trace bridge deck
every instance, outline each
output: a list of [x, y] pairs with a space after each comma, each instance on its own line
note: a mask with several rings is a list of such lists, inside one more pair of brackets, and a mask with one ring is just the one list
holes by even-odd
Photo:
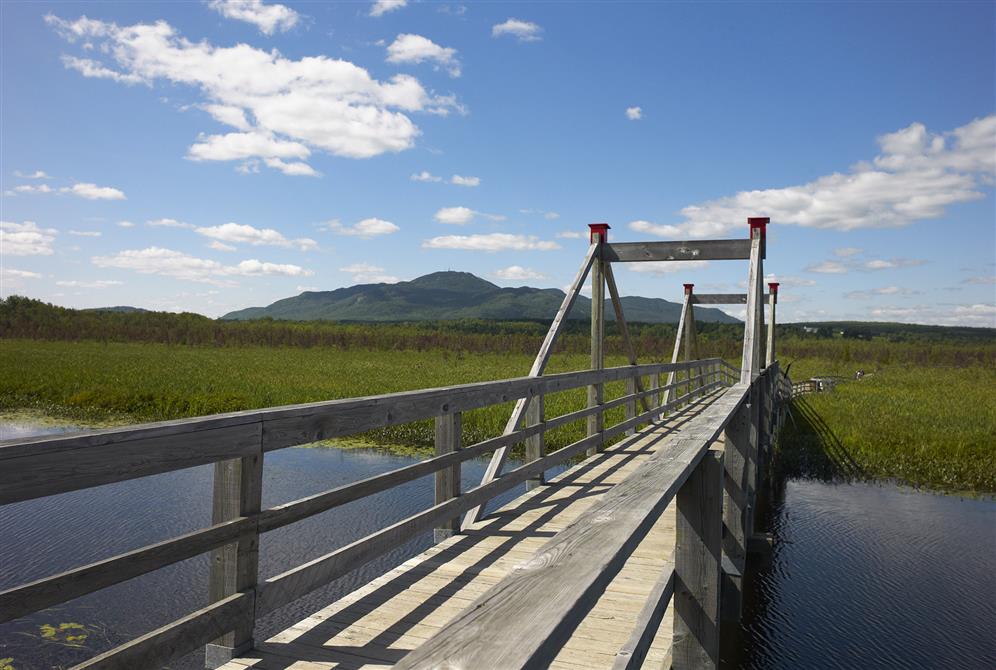
[[[718, 394], [712, 394], [656, 425], [648, 427], [571, 468], [542, 487], [526, 493], [480, 521], [465, 532], [441, 542], [361, 588], [260, 644], [241, 658], [226, 663], [221, 670], [304, 670], [388, 668], [443, 628], [453, 618], [535, 552], [680, 432], [684, 424], [703, 410]], [[629, 639], [640, 611], [662, 572], [671, 567], [675, 538], [675, 517], [673, 501], [578, 627], [550, 667], [568, 670], [611, 667], [616, 653]], [[671, 647], [672, 612], [670, 606], [647, 658], [645, 667], [662, 667]]]

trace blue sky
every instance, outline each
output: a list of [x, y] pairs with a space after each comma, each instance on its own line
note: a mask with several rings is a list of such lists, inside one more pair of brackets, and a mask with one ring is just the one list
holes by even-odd
[[[857, 319], [996, 326], [996, 219], [993, 186], [996, 181], [996, 7], [991, 3], [283, 3], [213, 1], [180, 3], [2, 3], [0, 156], [3, 294], [19, 293], [69, 306], [131, 305], [216, 315], [314, 289], [325, 290], [367, 281], [393, 281], [445, 269], [470, 271], [501, 285], [566, 286], [583, 256], [588, 222], [609, 221], [613, 240], [745, 237], [747, 216], [771, 216], [766, 270], [782, 281], [781, 320]], [[682, 282], [695, 282], [698, 291], [736, 291], [746, 277], [746, 262], [627, 266], [616, 272], [622, 293], [680, 299]]]

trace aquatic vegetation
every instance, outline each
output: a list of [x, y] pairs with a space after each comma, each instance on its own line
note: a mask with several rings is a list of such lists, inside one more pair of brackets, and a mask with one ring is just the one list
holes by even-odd
[[72, 646], [82, 646], [86, 641], [88, 637], [88, 631], [84, 625], [76, 622], [65, 622], [54, 625], [50, 624], [42, 624], [39, 628], [39, 634], [44, 641], [64, 644]]

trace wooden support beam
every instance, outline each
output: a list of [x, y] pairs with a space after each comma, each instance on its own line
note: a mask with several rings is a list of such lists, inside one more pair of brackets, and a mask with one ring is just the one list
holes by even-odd
[[[526, 461], [531, 462], [546, 456], [545, 432], [541, 430], [525, 440]], [[533, 399], [529, 404], [526, 417], [526, 427], [540, 426], [544, 424], [545, 417], [544, 396], [540, 395]], [[526, 491], [532, 490], [541, 486], [545, 483], [545, 476], [543, 472], [539, 472], [536, 476], [526, 481]]]
[[763, 336], [758, 325], [762, 323], [763, 317], [759, 317], [759, 312], [763, 314], [763, 308], [761, 302], [761, 283], [763, 279], [762, 250], [765, 231], [764, 225], [759, 222], [766, 220], [759, 219], [755, 225], [755, 219], [749, 219], [751, 233], [750, 246], [750, 259], [748, 273], [748, 299], [744, 323], [745, 331], [742, 356], [740, 382], [749, 383], [760, 373], [760, 343]]
[[776, 353], [775, 349], [776, 337], [775, 331], [776, 325], [776, 308], [779, 283], [771, 282], [769, 286], [768, 302], [769, 308], [769, 322], [767, 336], [766, 359], [766, 367], [772, 365], [776, 359]]
[[239, 621], [237, 626], [207, 645], [205, 652], [205, 666], [211, 668], [217, 667], [252, 647], [255, 603], [255, 590], [257, 586], [259, 541], [258, 518], [261, 508], [263, 477], [262, 423], [257, 425], [257, 452], [239, 459], [215, 463], [212, 520], [215, 525], [241, 517], [256, 518], [256, 524], [235, 542], [213, 551], [209, 583], [209, 602], [218, 602], [238, 593], [248, 593], [250, 616]]
[[720, 574], [722, 533], [723, 479], [722, 449], [713, 448], [707, 455], [678, 492], [675, 558], [674, 621], [672, 665], [673, 670], [685, 670], [716, 669], [719, 662], [720, 592]]
[[[671, 360], [672, 365], [678, 362], [682, 348], [683, 338], [685, 331], [685, 323], [688, 318], [691, 309], [690, 294], [686, 291], [676, 331], [676, 337]], [[669, 387], [663, 404], [668, 404], [676, 394], [671, 387], [675, 380], [675, 370], [668, 373], [666, 386]]]
[[734, 569], [723, 576], [724, 582], [722, 590], [723, 620], [739, 622], [741, 617], [743, 589], [743, 576], [745, 568], [747, 539], [750, 533], [745, 529], [748, 501], [748, 463], [750, 446], [751, 408], [745, 404], [738, 409], [724, 431], [724, 440], [723, 553]]
[[[598, 256], [600, 245], [593, 239], [591, 244], [570, 288], [566, 293], [563, 301], [548, 331], [530, 370], [528, 377], [537, 377], [543, 374], [555, 343], [581, 290], [583, 284]], [[482, 486], [494, 480], [500, 473], [505, 463], [507, 449], [503, 447], [495, 451], [481, 480]], [[528, 396], [518, 399], [504, 430], [506, 434], [514, 432], [524, 416], [529, 400]], [[476, 522], [482, 514], [483, 509], [479, 507], [468, 511], [464, 518], [463, 526], [466, 527]]]
[[[711, 304], [720, 305], [747, 304], [748, 293], [732, 294], [704, 294], [698, 293], [693, 296], [693, 304]], [[769, 295], [765, 294], [764, 299], [767, 300]]]
[[[462, 416], [460, 412], [439, 415], [435, 420], [435, 455], [440, 456], [458, 451], [461, 449]], [[459, 462], [447, 468], [436, 472], [434, 477], [435, 483], [435, 506], [459, 496], [461, 491], [461, 466]], [[434, 542], [439, 542], [450, 537], [460, 530], [460, 517], [458, 515], [445, 520], [434, 528]]]
[[[637, 365], [637, 355], [631, 339], [625, 318], [621, 301], [610, 262], [604, 264], [605, 281], [614, 310], [617, 326], [620, 330], [627, 356], [630, 365]], [[650, 404], [647, 397], [640, 398], [645, 412], [650, 410]], [[641, 379], [637, 376], [635, 390], [644, 391]]]
[[[595, 370], [604, 369], [604, 351], [605, 263], [600, 255], [592, 266], [591, 273], [591, 306], [590, 369]], [[598, 383], [589, 386], [587, 390], [587, 407], [595, 407], [602, 404], [604, 400], [604, 384]], [[600, 412], [587, 418], [587, 433], [589, 437], [601, 434], [604, 429], [604, 414]], [[605, 233], [592, 230], [592, 242], [604, 247]], [[599, 441], [596, 445], [589, 449], [587, 456], [592, 456], [602, 449], [603, 444]]]
[[672, 261], [705, 260], [747, 260], [750, 254], [750, 242], [745, 239], [732, 239], [728, 240], [705, 240], [615, 243], [607, 245], [603, 259], [609, 262]]

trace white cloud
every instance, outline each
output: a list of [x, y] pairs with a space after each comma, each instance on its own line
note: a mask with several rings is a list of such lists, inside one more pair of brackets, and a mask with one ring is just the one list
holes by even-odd
[[313, 292], [321, 290], [317, 287], [313, 286], [303, 286], [299, 285], [294, 289], [300, 292]]
[[637, 106], [627, 108], [625, 112], [626, 116], [629, 120], [638, 120], [642, 119], [642, 108]]
[[456, 49], [443, 47], [420, 35], [410, 34], [399, 34], [394, 41], [387, 48], [387, 61], [391, 63], [421, 63], [427, 61], [435, 62], [437, 66], [445, 68], [452, 77], [459, 77], [461, 73], [461, 66], [459, 61], [456, 57]]
[[542, 28], [535, 23], [530, 22], [514, 18], [509, 18], [504, 23], [497, 24], [492, 27], [492, 36], [497, 38], [506, 35], [512, 36], [516, 38], [521, 42], [526, 42], [537, 41], [541, 39]]
[[123, 73], [109, 68], [95, 60], [64, 55], [60, 58], [66, 68], [75, 70], [87, 78], [94, 78], [109, 79], [116, 82], [130, 85], [146, 82], [140, 75], [129, 73]]
[[555, 237], [563, 239], [585, 239], [589, 236], [581, 232], [577, 231], [561, 231], [556, 234]]
[[351, 226], [345, 225], [336, 220], [329, 221], [326, 225], [326, 229], [337, 234], [365, 238], [369, 238], [396, 233], [401, 229], [394, 223], [378, 218], [372, 217], [363, 220]]
[[630, 229], [639, 232], [666, 238], [674, 238], [683, 234], [682, 229], [676, 226], [663, 224], [655, 224], [651, 222], [643, 220], [637, 220], [626, 224]]
[[311, 276], [312, 272], [296, 265], [264, 262], [253, 259], [243, 261], [235, 265], [227, 266], [212, 260], [197, 258], [182, 252], [156, 247], [151, 247], [140, 250], [124, 250], [112, 256], [98, 256], [92, 258], [93, 264], [99, 267], [131, 270], [144, 274], [157, 274], [192, 281], [228, 285], [233, 285], [231, 277], [271, 275], [282, 276]]
[[421, 182], [438, 182], [442, 181], [442, 178], [434, 175], [427, 171], [423, 171], [411, 175], [410, 178], [412, 181]]
[[[797, 277], [793, 276], [781, 275], [770, 273], [765, 277], [765, 282], [775, 282], [779, 283], [781, 287], [808, 287], [816, 285], [817, 281], [810, 279]], [[746, 288], [746, 282], [742, 282], [741, 288]]]
[[682, 272], [699, 270], [708, 267], [708, 261], [647, 261], [649, 262], [633, 263], [627, 268], [632, 272], [652, 274], [656, 276], [660, 276]]
[[960, 283], [966, 284], [983, 285], [987, 285], [996, 284], [996, 276], [974, 276], [976, 277], [971, 277], [964, 280]]
[[123, 221], [119, 221], [116, 225], [123, 228], [132, 228], [136, 226], [133, 222], [125, 220], [121, 220]]
[[280, 4], [265, 5], [261, 0], [211, 0], [207, 5], [227, 18], [246, 22], [256, 25], [262, 34], [270, 35], [277, 31], [285, 32], [295, 26], [300, 18], [299, 14], [292, 9]]
[[399, 278], [395, 276], [386, 274], [384, 268], [370, 264], [361, 262], [352, 264], [338, 269], [342, 272], [351, 274], [352, 278], [355, 283], [386, 283], [390, 284], [400, 282]]
[[36, 185], [30, 184], [24, 184], [14, 187], [13, 191], [17, 193], [40, 193], [44, 194], [51, 193], [55, 190], [46, 184], [40, 184]]
[[37, 170], [31, 173], [24, 173], [20, 171], [15, 170], [14, 175], [20, 178], [31, 179], [49, 179], [52, 177], [45, 172], [41, 170]]
[[832, 274], [843, 274], [848, 272], [848, 268], [843, 264], [836, 261], [827, 260], [823, 262], [811, 265], [806, 268], [806, 271], [810, 272]]
[[40, 278], [44, 276], [39, 273], [9, 268], [3, 268], [0, 271], [1, 276], [13, 278]]
[[507, 280], [540, 280], [548, 278], [543, 274], [535, 270], [516, 265], [513, 265], [493, 272], [495, 277]]
[[838, 257], [849, 257], [860, 253], [864, 250], [856, 247], [842, 247], [834, 250], [834, 255]]
[[886, 286], [862, 290], [857, 290], [846, 293], [844, 297], [848, 299], [864, 300], [876, 296], [919, 295], [919, 291], [914, 290], [897, 286]]
[[996, 327], [996, 305], [980, 303], [969, 304], [947, 305], [886, 306], [869, 308], [868, 314], [878, 320], [885, 320], [912, 323], [925, 323], [929, 324], [986, 327]]
[[455, 207], [445, 207], [440, 209], [435, 213], [434, 218], [439, 223], [454, 225], [464, 225], [473, 221], [475, 217], [480, 216], [495, 221], [504, 221], [506, 217], [499, 215], [489, 214], [473, 210], [469, 208], [461, 206]]
[[194, 229], [193, 225], [188, 223], [179, 221], [171, 218], [159, 218], [161, 219], [150, 220], [146, 222], [147, 225], [153, 227], [166, 227], [173, 228]]
[[480, 185], [481, 181], [479, 177], [473, 176], [463, 176], [454, 174], [450, 180], [450, 184], [468, 187], [475, 187]]
[[207, 227], [199, 227], [195, 229], [196, 233], [224, 243], [235, 244], [248, 244], [254, 246], [268, 245], [266, 246], [295, 247], [302, 250], [313, 250], [317, 248], [317, 241], [307, 238], [289, 239], [275, 229], [267, 228], [260, 229], [247, 224], [230, 223]]
[[547, 220], [555, 220], [560, 218], [560, 213], [552, 211], [544, 212], [544, 218]]
[[99, 237], [103, 234], [99, 231], [86, 231], [70, 230], [67, 232], [71, 235], [81, 237]]
[[208, 247], [215, 250], [225, 252], [233, 252], [237, 251], [237, 247], [215, 240], [213, 240], [207, 244]]
[[[453, 110], [464, 111], [453, 95], [431, 95], [413, 76], [399, 74], [381, 82], [371, 77], [368, 71], [350, 62], [321, 55], [290, 59], [273, 50], [267, 51], [242, 44], [228, 47], [216, 46], [206, 41], [191, 42], [166, 22], [125, 26], [84, 17], [72, 22], [48, 14], [46, 21], [69, 42], [96, 42], [95, 53], [102, 54], [104, 71], [83, 71], [84, 76], [112, 78], [108, 73], [134, 78], [149, 85], [160, 82], [197, 89], [203, 99], [196, 103], [239, 132], [199, 137], [187, 154], [193, 160], [303, 159], [313, 150], [321, 150], [340, 157], [363, 158], [410, 149], [420, 132], [409, 114], [421, 112], [445, 115]], [[302, 165], [290, 169], [306, 174]], [[273, 166], [280, 170], [284, 164], [273, 162]]]
[[943, 134], [930, 134], [922, 124], [915, 123], [904, 129], [877, 138], [882, 152], [870, 162], [858, 163], [845, 173], [835, 173], [798, 186], [748, 191], [686, 207], [681, 212], [685, 220], [677, 225], [689, 237], [707, 237], [744, 229], [747, 216], [770, 215], [773, 224], [840, 230], [904, 226], [918, 220], [943, 217], [948, 206], [983, 198], [981, 188], [996, 183], [996, 115], [990, 115]]
[[59, 188], [60, 192], [72, 194], [86, 199], [95, 200], [101, 199], [108, 200], [123, 200], [127, 198], [121, 190], [110, 187], [103, 187], [90, 183], [77, 183], [69, 187]]
[[555, 242], [541, 240], [535, 236], [500, 233], [490, 234], [437, 236], [423, 241], [422, 248], [447, 249], [454, 249], [493, 252], [508, 250], [526, 251], [531, 250], [553, 250], [561, 247]]
[[864, 262], [860, 268], [871, 271], [900, 268], [905, 267], [915, 267], [925, 264], [927, 260], [917, 259], [895, 258], [891, 259], [874, 259]]
[[408, 0], [376, 0], [371, 7], [369, 15], [373, 17], [379, 17], [386, 13], [405, 7], [407, 4]]
[[4, 256], [50, 255], [54, 253], [52, 247], [57, 231], [53, 229], [47, 229], [39, 228], [35, 222], [27, 221], [20, 224], [6, 221], [0, 221], [0, 253]]
[[107, 288], [113, 286], [121, 285], [124, 282], [113, 280], [79, 281], [78, 280], [55, 281], [57, 286], [80, 288], [96, 289]]
[[264, 162], [269, 167], [277, 169], [289, 176], [320, 176], [320, 174], [306, 163], [297, 161], [288, 163], [278, 158], [265, 158]]

